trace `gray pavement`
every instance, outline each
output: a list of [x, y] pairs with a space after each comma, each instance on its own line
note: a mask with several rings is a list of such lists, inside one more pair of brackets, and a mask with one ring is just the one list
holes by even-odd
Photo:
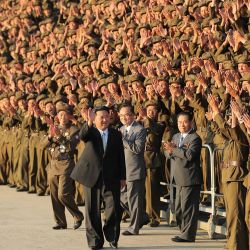
[[[67, 230], [56, 231], [51, 229], [54, 224], [51, 204], [49, 196], [39, 197], [33, 194], [21, 193], [17, 193], [15, 189], [11, 189], [6, 186], [0, 186], [0, 250], [88, 250], [85, 234], [84, 224], [79, 230], [72, 230], [73, 220], [67, 211], [68, 226]], [[223, 249], [226, 240], [210, 240], [206, 232], [201, 230], [198, 233], [196, 243], [175, 243], [171, 241], [171, 237], [178, 235], [178, 229], [169, 227], [163, 222], [161, 226], [157, 228], [143, 227], [138, 236], [120, 236], [119, 249], [140, 249], [144, 250], [183, 249], [187, 250], [196, 249]], [[126, 228], [126, 223], [122, 223], [122, 231]], [[108, 244], [105, 242], [105, 248], [108, 249]], [[83, 211], [84, 207], [79, 208]]]

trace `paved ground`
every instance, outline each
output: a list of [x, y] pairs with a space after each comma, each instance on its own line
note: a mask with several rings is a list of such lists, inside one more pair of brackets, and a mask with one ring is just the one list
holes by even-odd
[[[85, 230], [83, 225], [79, 230], [74, 231], [72, 228], [73, 222], [72, 218], [67, 212], [68, 223], [69, 229], [57, 231], [50, 229], [54, 225], [50, 199], [48, 196], [42, 197], [38, 197], [34, 194], [18, 193], [16, 191], [5, 186], [0, 186], [0, 250], [84, 250], [88, 249], [85, 236]], [[223, 249], [226, 240], [210, 240], [206, 232], [199, 230], [196, 243], [184, 243], [178, 244], [171, 241], [171, 237], [179, 234], [177, 228], [170, 228], [163, 222], [161, 226], [153, 229], [147, 226], [142, 229], [139, 236], [120, 236], [119, 249], [139, 249], [146, 250], [151, 249], [155, 250], [170, 249], [184, 249], [188, 250], [195, 249]], [[122, 224], [122, 230], [126, 229], [126, 224]], [[108, 249], [108, 244], [105, 244], [105, 248]], [[81, 206], [81, 210], [85, 209]]]

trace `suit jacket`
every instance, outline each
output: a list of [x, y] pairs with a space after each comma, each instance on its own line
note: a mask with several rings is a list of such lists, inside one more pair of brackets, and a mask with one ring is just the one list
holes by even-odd
[[181, 147], [178, 147], [180, 140], [181, 133], [174, 134], [172, 141], [178, 146], [173, 151], [173, 155], [166, 154], [167, 157], [171, 159], [171, 182], [175, 181], [176, 185], [181, 186], [190, 186], [195, 185], [202, 184], [202, 175], [200, 163], [200, 156], [202, 145], [201, 139], [195, 131], [191, 131], [184, 139]]
[[[146, 170], [144, 157], [144, 153], [146, 137], [146, 129], [141, 125], [137, 122], [133, 122], [128, 134], [127, 135], [123, 137], [123, 143], [125, 156], [126, 170], [126, 177], [127, 181], [133, 181], [142, 179], [146, 177]], [[125, 133], [125, 127], [124, 125], [121, 129], [122, 134], [124, 135]]]
[[104, 152], [103, 148], [102, 139], [100, 133], [97, 128], [93, 127], [88, 127], [88, 125], [85, 121], [79, 135], [84, 142], [85, 146], [83, 152], [74, 169], [71, 174], [71, 178], [87, 187], [93, 187], [97, 182], [101, 173], [104, 185], [110, 188], [118, 186], [114, 184], [119, 184], [121, 180], [125, 180], [126, 176], [124, 154], [121, 133], [115, 129], [109, 128], [108, 131], [108, 137], [106, 151]]

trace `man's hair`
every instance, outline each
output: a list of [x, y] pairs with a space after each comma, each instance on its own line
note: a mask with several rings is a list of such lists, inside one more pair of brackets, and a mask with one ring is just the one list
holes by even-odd
[[109, 112], [109, 108], [106, 106], [100, 106], [96, 107], [93, 109], [94, 113], [97, 113], [99, 111], [104, 111]]
[[121, 105], [119, 109], [119, 112], [122, 108], [126, 108], [130, 109], [130, 111], [133, 115], [134, 113], [134, 109], [132, 105], [128, 103], [125, 103]]
[[180, 112], [177, 116], [177, 121], [180, 116], [184, 116], [188, 117], [188, 120], [191, 121], [192, 121], [193, 117], [191, 113], [185, 112]]

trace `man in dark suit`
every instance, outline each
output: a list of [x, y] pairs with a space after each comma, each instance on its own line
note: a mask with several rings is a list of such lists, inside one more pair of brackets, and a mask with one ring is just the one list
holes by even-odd
[[178, 116], [178, 128], [180, 132], [174, 135], [172, 141], [163, 144], [164, 148], [166, 151], [166, 156], [171, 159], [171, 179], [172, 183], [176, 184], [176, 195], [175, 208], [177, 223], [181, 231], [181, 235], [171, 239], [172, 241], [179, 242], [194, 242], [196, 235], [198, 218], [199, 208], [199, 200], [202, 181], [202, 177], [200, 163], [200, 156], [202, 145], [201, 138], [192, 130], [192, 119], [189, 113], [180, 113]]
[[[126, 175], [125, 168], [124, 152], [123, 148], [122, 139], [120, 132], [114, 129], [109, 127], [110, 119], [108, 107], [99, 107], [93, 111], [89, 109], [84, 120], [88, 121], [84, 123], [80, 133], [80, 137], [85, 143], [85, 147], [83, 152], [71, 175], [71, 178], [84, 185], [85, 195], [86, 232], [87, 239], [90, 249], [102, 249], [104, 242], [103, 233], [112, 248], [116, 248], [120, 233], [120, 222], [121, 218], [120, 201], [120, 190], [125, 184]], [[101, 211], [101, 203], [104, 203], [106, 221], [102, 230]]]
[[[146, 137], [146, 129], [141, 125], [135, 121], [135, 115], [132, 106], [125, 104], [120, 109], [119, 115], [122, 123], [124, 125], [121, 129], [123, 136], [123, 141], [125, 156], [126, 167], [127, 193], [127, 199], [130, 217], [130, 224], [127, 230], [122, 233], [124, 235], [137, 235], [141, 227], [149, 222], [149, 218], [145, 211], [145, 186], [146, 170], [144, 157], [144, 153]], [[123, 200], [123, 204], [124, 202], [126, 205], [126, 201]]]

